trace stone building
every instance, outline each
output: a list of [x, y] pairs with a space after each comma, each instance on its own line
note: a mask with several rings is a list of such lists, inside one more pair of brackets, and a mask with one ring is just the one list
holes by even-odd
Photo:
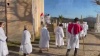
[[[7, 3], [9, 3], [9, 5], [7, 5], [7, 14], [8, 28], [8, 39], [13, 41], [13, 40], [17, 41], [15, 40], [21, 40], [22, 34], [23, 29], [24, 25], [28, 25], [27, 26], [28, 29], [31, 33], [33, 37], [33, 33], [35, 33], [35, 36], [38, 37], [39, 35], [39, 31], [41, 26], [40, 23], [41, 19], [40, 21], [40, 14], [43, 13], [44, 13], [44, 0], [7, 0]], [[5, 21], [5, 0], [0, 0], [0, 21]], [[31, 38], [34, 39], [34, 37]]]
[[95, 26], [95, 33], [100, 33], [100, 14], [97, 14], [97, 17], [96, 22], [94, 28]]

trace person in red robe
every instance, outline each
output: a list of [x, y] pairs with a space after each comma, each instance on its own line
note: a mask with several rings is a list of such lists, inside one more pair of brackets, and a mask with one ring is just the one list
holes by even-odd
[[74, 56], [77, 56], [77, 51], [79, 47], [79, 37], [80, 33], [82, 30], [82, 28], [79, 23], [79, 19], [77, 17], [76, 19], [75, 17], [74, 22], [70, 23], [68, 26], [68, 32], [70, 36], [69, 38], [68, 36], [68, 40], [67, 49], [66, 56], [69, 56], [69, 53], [71, 49], [72, 49], [76, 50], [74, 52]]
[[40, 15], [41, 20], [41, 24], [42, 24], [46, 23], [44, 21], [44, 14], [42, 12]]

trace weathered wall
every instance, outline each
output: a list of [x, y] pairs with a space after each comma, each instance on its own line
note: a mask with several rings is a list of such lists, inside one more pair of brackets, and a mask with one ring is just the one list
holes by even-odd
[[31, 33], [32, 35], [32, 19], [31, 6], [31, 0], [26, 1], [28, 0], [8, 0], [6, 1], [10, 3], [9, 7], [8, 5], [7, 8], [7, 12], [8, 26], [8, 39], [11, 40], [21, 40], [22, 34], [23, 29], [24, 25], [27, 25], [28, 29]]
[[44, 0], [33, 0], [34, 8], [33, 6], [34, 13], [33, 11], [34, 17], [34, 22], [35, 32], [35, 36], [38, 36], [40, 34], [41, 24], [40, 26], [41, 21], [40, 16], [41, 13], [44, 13]]
[[[35, 30], [35, 34], [37, 34], [34, 36], [38, 36], [39, 35], [40, 23], [40, 15], [43, 11], [44, 14], [44, 0], [33, 0], [34, 2], [33, 1], [34, 5], [34, 9], [33, 7], [34, 11], [33, 14], [35, 15], [32, 15], [32, 0], [7, 0], [8, 4], [9, 2], [10, 4], [11, 5], [7, 6], [7, 12], [8, 26], [8, 39], [13, 41], [17, 41], [15, 40], [20, 41], [21, 40], [22, 34], [23, 29], [24, 25], [27, 25], [28, 30], [32, 33], [30, 34], [33, 34], [33, 22], [32, 24], [33, 20], [32, 16], [34, 16], [34, 21], [35, 19], [34, 23], [35, 25], [34, 26]], [[5, 22], [4, 18], [5, 20], [5, 16], [1, 14], [0, 17], [2, 17], [1, 20], [2, 18]]]

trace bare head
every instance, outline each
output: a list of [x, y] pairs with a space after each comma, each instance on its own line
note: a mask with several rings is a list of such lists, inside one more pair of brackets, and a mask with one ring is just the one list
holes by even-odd
[[4, 27], [4, 22], [0, 22], [0, 27]]
[[27, 28], [25, 24], [24, 26], [24, 30], [27, 30]]
[[59, 24], [60, 27], [63, 27], [63, 24]]

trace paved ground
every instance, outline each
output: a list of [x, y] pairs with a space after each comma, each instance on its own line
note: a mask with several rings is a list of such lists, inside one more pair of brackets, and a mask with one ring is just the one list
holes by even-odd
[[[80, 48], [78, 52], [78, 56], [95, 56], [100, 56], [99, 53], [100, 55], [100, 39], [99, 34], [97, 35], [95, 35], [91, 33], [92, 34], [88, 34], [87, 36], [88, 37], [84, 39], [85, 41], [84, 45], [85, 47], [85, 55], [84, 55], [83, 48], [83, 40], [80, 40]], [[56, 46], [55, 46], [53, 41], [51, 42], [50, 43], [50, 48], [49, 52], [43, 51], [43, 54], [38, 53], [39, 48], [38, 47], [38, 41], [35, 41], [34, 45], [33, 43], [33, 51], [31, 55], [29, 56], [65, 56], [66, 50], [66, 46], [62, 47], [64, 48], [57, 49]], [[10, 55], [8, 56], [21, 56], [21, 54], [19, 52], [19, 44], [12, 42], [11, 43], [16, 45], [17, 46], [12, 45], [14, 46], [9, 46]], [[73, 56], [73, 49], [70, 54], [70, 56]]]

